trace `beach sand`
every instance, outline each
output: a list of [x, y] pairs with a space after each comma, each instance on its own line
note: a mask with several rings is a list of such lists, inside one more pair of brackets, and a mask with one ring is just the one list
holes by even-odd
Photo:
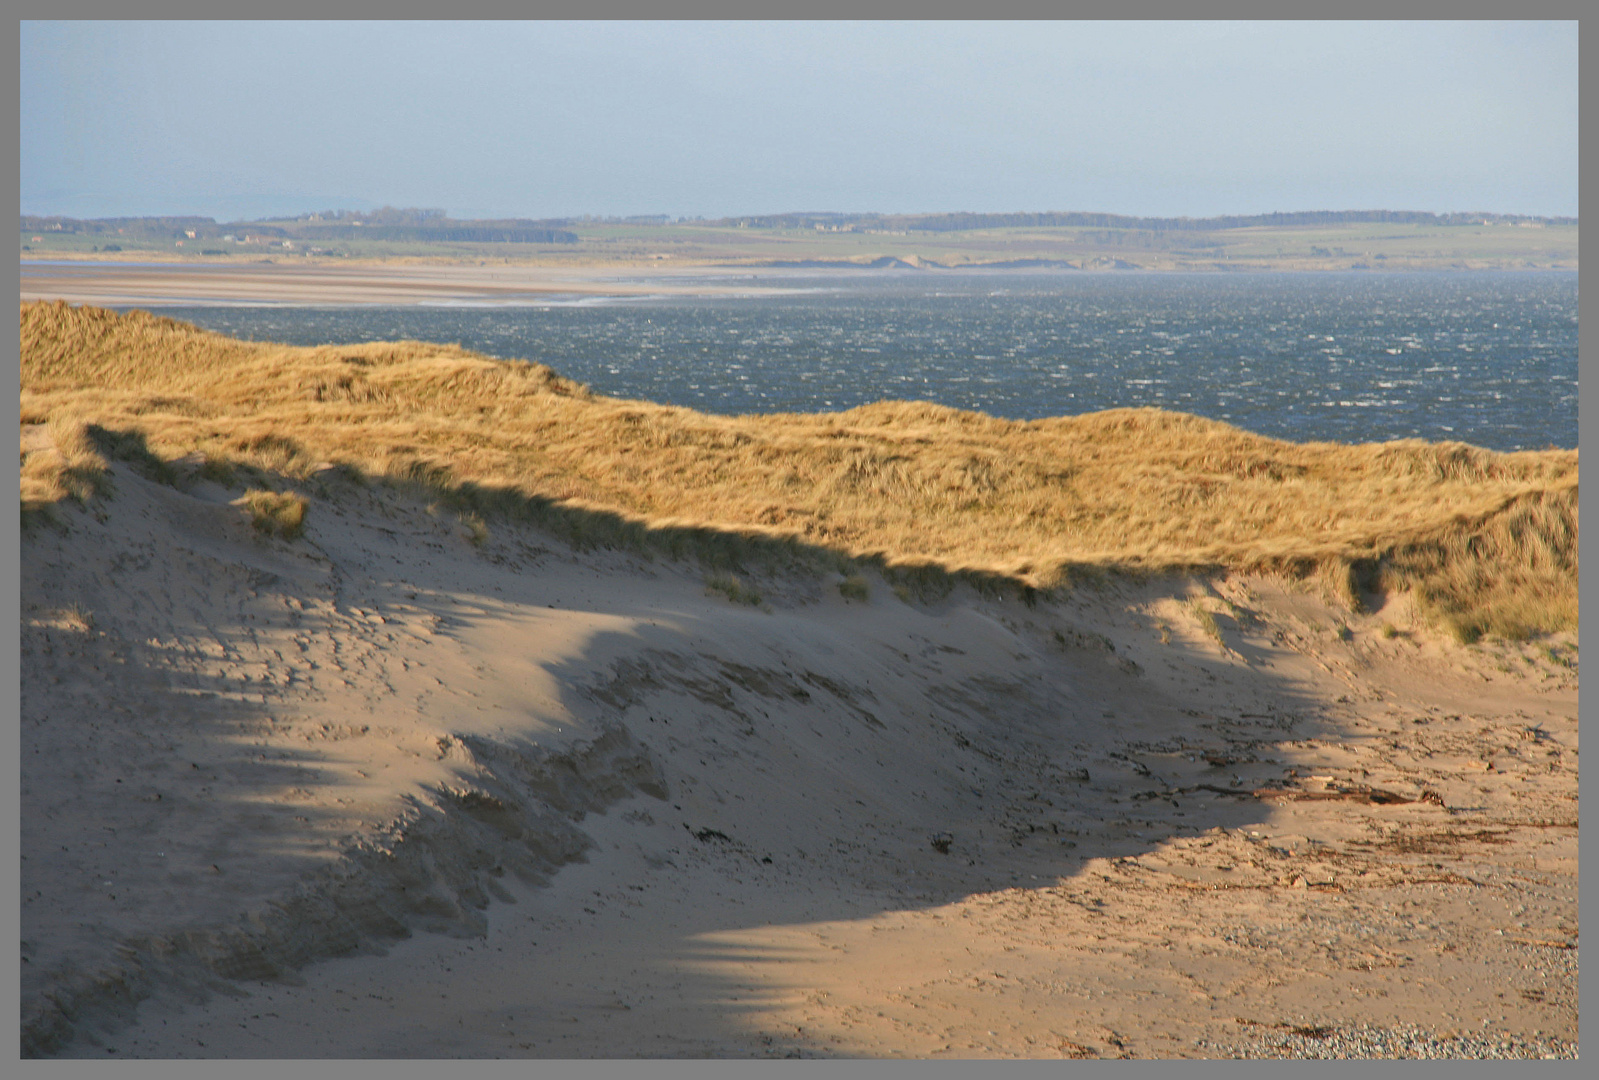
[[234, 491], [200, 479], [162, 486], [114, 464], [115, 496], [64, 507], [22, 538], [22, 989], [24, 1054], [74, 1057], [883, 1057], [1572, 1056], [1577, 1044], [1577, 637], [1464, 648], [1419, 626], [1402, 594], [1363, 615], [1265, 577], [1111, 579], [1032, 606], [959, 588], [941, 600], [908, 602], [875, 578], [864, 600], [846, 600], [834, 579], [749, 577], [761, 604], [732, 603], [697, 566], [570, 548], [534, 530], [490, 521], [487, 537], [392, 490], [319, 474], [301, 540], [261, 539]]

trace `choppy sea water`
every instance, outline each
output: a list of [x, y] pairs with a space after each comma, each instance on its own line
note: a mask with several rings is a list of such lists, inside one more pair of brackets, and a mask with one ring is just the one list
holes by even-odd
[[1576, 273], [1250, 274], [902, 273], [749, 279], [752, 288], [781, 284], [786, 294], [561, 302], [541, 306], [189, 307], [156, 310], [233, 336], [298, 344], [349, 343], [402, 338], [457, 343], [491, 355], [540, 361], [600, 392], [728, 414], [839, 410], [884, 399], [920, 399], [1008, 418], [1030, 419], [1128, 406], [1155, 406], [1213, 417], [1274, 438], [1360, 442], [1412, 437], [1458, 440], [1498, 450], [1578, 446], [1578, 282]]

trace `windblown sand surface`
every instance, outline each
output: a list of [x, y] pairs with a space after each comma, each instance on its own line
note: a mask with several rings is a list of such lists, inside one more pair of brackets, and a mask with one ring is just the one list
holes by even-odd
[[[761, 605], [731, 603], [696, 565], [569, 547], [530, 526], [491, 521], [487, 537], [393, 490], [317, 473], [301, 540], [262, 539], [232, 490], [193, 474], [166, 485], [113, 463], [114, 495], [65, 503], [22, 538], [22, 1023], [25, 1054], [97, 1057], [822, 1057], [1573, 1056], [1577, 1039], [1577, 636], [1463, 647], [1425, 628], [1400, 592], [1363, 616], [1267, 576], [1112, 578], [1027, 605], [960, 587], [938, 602], [908, 602], [871, 574], [865, 600], [842, 597], [836, 577], [757, 577]], [[24, 448], [51, 453], [43, 425], [25, 432]]]

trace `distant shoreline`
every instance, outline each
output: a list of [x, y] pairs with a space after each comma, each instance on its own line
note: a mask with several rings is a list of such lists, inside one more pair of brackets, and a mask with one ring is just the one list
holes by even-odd
[[20, 256], [26, 260], [217, 267], [296, 267], [312, 273], [382, 272], [464, 274], [497, 272], [517, 275], [523, 291], [609, 292], [617, 279], [644, 275], [657, 280], [787, 271], [857, 270], [1100, 272], [1295, 272], [1503, 270], [1578, 270], [1580, 226], [1572, 222], [1360, 220], [1223, 220], [1199, 228], [1090, 215], [956, 215], [946, 228], [911, 228], [908, 222], [849, 220], [814, 215], [716, 222], [583, 221], [566, 223], [569, 240], [534, 243], [531, 232], [440, 229], [327, 228], [310, 222], [257, 223], [246, 229], [193, 218], [87, 223], [25, 219]]

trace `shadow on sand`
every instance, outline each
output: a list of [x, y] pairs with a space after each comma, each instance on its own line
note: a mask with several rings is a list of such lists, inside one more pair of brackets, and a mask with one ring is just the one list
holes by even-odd
[[[766, 610], [710, 595], [689, 563], [641, 563], [638, 552], [593, 545], [550, 558], [594, 568], [598, 584], [562, 606], [654, 624], [653, 633], [596, 634], [578, 659], [550, 667], [570, 713], [591, 721], [589, 737], [573, 746], [461, 735], [463, 792], [421, 791], [388, 850], [346, 850], [335, 866], [322, 842], [331, 810], [316, 821], [274, 795], [340, 783], [313, 745], [291, 753], [254, 739], [300, 707], [293, 685], [247, 694], [199, 662], [176, 664], [161, 649], [249, 641], [268, 597], [337, 588], [333, 579], [361, 572], [368, 607], [429, 606], [405, 582], [425, 579], [440, 552], [417, 547], [380, 572], [343, 565], [330, 540], [325, 560], [248, 555], [255, 548], [214, 534], [197, 544], [177, 517], [172, 537], [103, 545], [86, 578], [150, 601], [63, 652], [60, 630], [24, 629], [24, 652], [55, 649], [48, 663], [24, 664], [24, 854], [64, 873], [55, 851], [109, 840], [59, 835], [35, 790], [91, 801], [123, 870], [147, 860], [139, 912], [101, 916], [95, 889], [70, 889], [23, 913], [24, 954], [60, 920], [99, 927], [70, 953], [77, 981], [25, 984], [25, 1045], [33, 1056], [61, 1051], [79, 1029], [109, 1030], [136, 1015], [140, 999], [169, 988], [188, 1001], [275, 981], [284, 995], [317, 959], [378, 952], [418, 928], [499, 941], [519, 958], [495, 976], [493, 1007], [460, 1006], [493, 1038], [451, 1043], [419, 1021], [367, 1043], [353, 1018], [344, 1056], [608, 1056], [606, 1046], [631, 1045], [643, 1056], [824, 1056], [836, 1052], [798, 1032], [775, 1036], [764, 1021], [778, 995], [800, 993], [819, 951], [774, 931], [931, 910], [978, 895], [1036, 889], [1092, 915], [1093, 897], [1072, 884], [1185, 837], [1257, 826], [1292, 785], [1279, 752], [1288, 741], [1341, 737], [1326, 703], [1277, 670], [1286, 651], [1260, 636], [1247, 610], [1218, 618], [1216, 640], [1157, 628], [1139, 604], [1208, 589], [1204, 579], [1119, 580], [1047, 598], [1011, 582], [956, 575], [919, 602], [873, 571], [869, 600], [849, 603], [826, 578], [766, 571]], [[523, 525], [498, 524], [490, 544], [465, 556], [493, 587], [447, 613], [463, 629], [489, 634], [506, 611], [552, 608], [551, 585], [512, 544]], [[192, 496], [127, 475], [114, 513], [128, 513], [127, 491], [174, 507]], [[176, 911], [237, 910], [237, 920], [162, 923], [161, 903], [188, 890]], [[159, 801], [131, 807], [112, 773], [134, 768]], [[140, 845], [171, 834], [155, 817], [183, 818], [184, 849], [157, 856]], [[81, 741], [81, 758], [34, 771], [61, 738]], [[51, 573], [49, 531], [24, 543], [40, 575]], [[83, 732], [47, 734], [51, 715], [90, 717]], [[602, 519], [558, 536], [612, 535], [614, 514]], [[500, 1016], [521, 1015], [522, 1038], [504, 1040]], [[802, 560], [826, 567], [839, 556], [820, 548]], [[1348, 789], [1351, 800], [1415, 796]], [[287, 1041], [259, 1056], [301, 1056]], [[57, 602], [42, 577], [35, 606]], [[320, 512], [314, 502], [307, 534], [315, 542]], [[394, 514], [424, 517], [401, 499]]]

